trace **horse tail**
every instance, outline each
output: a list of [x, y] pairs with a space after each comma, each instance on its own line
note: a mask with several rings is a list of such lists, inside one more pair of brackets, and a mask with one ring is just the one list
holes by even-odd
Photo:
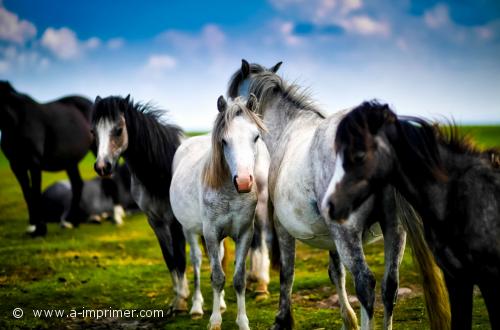
[[279, 270], [281, 262], [280, 254], [280, 250], [277, 233], [275, 227], [274, 207], [272, 203], [271, 198], [268, 198], [268, 205], [267, 209], [268, 213], [268, 218], [270, 222], [270, 226], [272, 230], [271, 245], [271, 264], [273, 269]]
[[426, 307], [431, 329], [436, 330], [446, 330], [450, 329], [451, 321], [448, 293], [446, 288], [441, 270], [436, 263], [431, 251], [425, 240], [422, 221], [420, 217], [410, 204], [395, 190], [396, 209], [398, 216], [407, 232], [412, 252], [412, 256], [421, 275], [422, 284], [424, 292]]

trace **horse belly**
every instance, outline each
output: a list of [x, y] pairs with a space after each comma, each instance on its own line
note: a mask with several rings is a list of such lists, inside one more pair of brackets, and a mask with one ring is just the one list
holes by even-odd
[[275, 211], [282, 226], [287, 229], [290, 235], [303, 242], [314, 247], [330, 250], [335, 249], [335, 245], [330, 233], [330, 231], [324, 219], [320, 214], [317, 207], [317, 201], [312, 191], [312, 183], [309, 177], [307, 157], [307, 152], [301, 151], [299, 146], [298, 152], [290, 155], [283, 159], [282, 166], [278, 175], [276, 186], [274, 193], [274, 201]]

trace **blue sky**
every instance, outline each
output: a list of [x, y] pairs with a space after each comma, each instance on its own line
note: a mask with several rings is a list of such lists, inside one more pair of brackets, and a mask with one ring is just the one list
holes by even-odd
[[285, 61], [280, 73], [287, 78], [309, 88], [320, 107], [329, 113], [353, 106], [367, 99], [376, 98], [390, 103], [398, 113], [418, 115], [439, 119], [452, 116], [460, 123], [500, 123], [500, 2], [496, 0], [456, 1], [416, 0], [391, 1], [371, 0], [279, 0], [257, 1], [62, 1], [0, 0], [0, 79], [8, 79], [21, 91], [28, 93], [43, 102], [68, 94], [78, 93], [89, 97], [131, 94], [136, 100], [151, 101], [168, 110], [173, 121], [188, 129], [209, 129], [216, 114], [216, 98], [224, 93], [229, 76], [239, 67], [242, 58], [269, 66], [279, 61]]

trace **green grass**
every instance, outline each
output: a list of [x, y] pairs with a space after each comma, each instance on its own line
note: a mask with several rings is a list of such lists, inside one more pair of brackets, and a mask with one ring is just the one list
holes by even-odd
[[[155, 237], [144, 216], [139, 214], [127, 218], [125, 226], [118, 228], [109, 223], [98, 225], [85, 224], [75, 230], [62, 230], [55, 224], [49, 224], [49, 234], [44, 238], [31, 239], [23, 234], [27, 223], [27, 211], [18, 185], [8, 166], [5, 156], [0, 154], [0, 328], [56, 328], [81, 325], [94, 326], [106, 324], [116, 327], [124, 322], [131, 326], [146, 325], [171, 329], [205, 329], [210, 315], [212, 297], [209, 278], [208, 262], [205, 257], [202, 272], [202, 289], [205, 299], [205, 315], [202, 320], [193, 321], [186, 313], [167, 319], [97, 321], [90, 319], [43, 319], [33, 317], [30, 310], [45, 308], [70, 310], [115, 308], [129, 309], [166, 309], [172, 297], [172, 288], [169, 274], [165, 266]], [[299, 243], [294, 288], [294, 312], [297, 329], [313, 329], [317, 328], [338, 329], [341, 325], [339, 309], [330, 307], [327, 300], [335, 291], [327, 276], [327, 253]], [[395, 311], [394, 329], [427, 329], [428, 325], [417, 274], [407, 250], [401, 267], [400, 286], [413, 289], [412, 295], [398, 301]], [[273, 270], [270, 288], [272, 295], [267, 301], [256, 303], [251, 292], [247, 292], [247, 311], [252, 329], [268, 329], [272, 324], [278, 304], [279, 275]], [[367, 260], [377, 279], [377, 292], [380, 292], [380, 282], [383, 272], [383, 244], [377, 243], [366, 247]], [[465, 127], [464, 130], [474, 135], [483, 146], [488, 147], [500, 144], [500, 127]], [[231, 284], [232, 275], [227, 274], [226, 299], [229, 308], [223, 316], [223, 328], [235, 329], [236, 299]], [[488, 328], [488, 318], [481, 296], [475, 295], [474, 328], [481, 329]], [[89, 155], [79, 164], [84, 179], [93, 177], [93, 156]], [[43, 187], [65, 177], [64, 173], [43, 173]], [[383, 311], [380, 296], [377, 296], [376, 319], [377, 327], [382, 328]], [[24, 308], [25, 316], [20, 319], [13, 319], [12, 310], [16, 307]], [[348, 279], [348, 291], [354, 295], [352, 281]], [[191, 284], [192, 272], [190, 266], [188, 276]]]

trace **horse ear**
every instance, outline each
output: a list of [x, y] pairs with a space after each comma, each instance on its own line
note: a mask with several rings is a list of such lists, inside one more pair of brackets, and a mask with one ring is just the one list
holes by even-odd
[[102, 100], [103, 99], [99, 96], [96, 96], [94, 103], [96, 104]]
[[244, 79], [248, 77], [250, 73], [250, 66], [248, 62], [244, 59], [242, 59], [241, 71], [243, 78]]
[[128, 94], [125, 99], [125, 102], [128, 103], [130, 102], [130, 94]]
[[271, 72], [276, 73], [279, 69], [283, 63], [282, 61], [281, 61], [277, 63], [271, 68], [270, 69]]
[[219, 112], [224, 112], [226, 109], [227, 105], [226, 101], [222, 95], [218, 97], [217, 103], [217, 107]]
[[255, 112], [257, 109], [258, 105], [258, 101], [256, 96], [252, 92], [248, 98], [246, 105], [247, 106], [245, 107], [251, 111]]

